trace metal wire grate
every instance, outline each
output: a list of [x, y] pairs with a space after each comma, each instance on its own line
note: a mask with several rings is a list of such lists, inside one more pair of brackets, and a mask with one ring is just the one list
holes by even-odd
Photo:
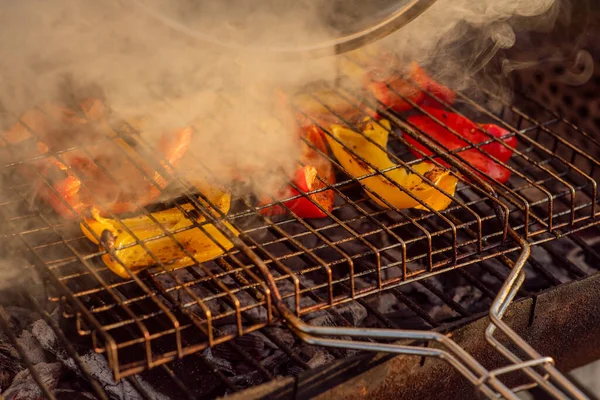
[[[352, 319], [341, 305], [330, 309], [325, 313], [339, 325], [356, 326], [366, 325], [394, 329], [423, 329], [445, 332], [451, 331], [478, 318], [484, 317], [496, 292], [510, 270], [500, 258], [489, 260], [444, 274], [446, 284], [440, 286], [440, 281], [433, 277], [410, 283], [400, 288], [391, 289], [387, 294], [400, 300], [401, 307], [387, 311], [378, 311], [385, 301], [379, 293], [357, 300], [367, 309], [369, 317], [361, 322]], [[148, 372], [128, 377], [124, 380], [132, 385], [142, 398], [152, 399], [152, 392], [138, 384], [141, 378], [151, 383], [153, 388], [172, 398], [213, 398], [238, 392], [249, 385], [254, 385], [274, 379], [272, 367], [263, 359], [258, 362], [263, 368], [258, 367], [247, 360], [240, 360], [246, 371], [254, 371], [258, 378], [251, 382], [240, 382], [232, 372], [208, 358], [204, 352], [198, 352], [192, 356], [160, 366]], [[587, 230], [584, 235], [575, 234], [549, 246], [543, 244], [537, 248], [525, 267], [527, 278], [519, 294], [520, 298], [528, 299], [538, 293], [568, 282], [592, 275], [598, 270], [587, 266], [596, 266], [599, 259], [596, 248], [598, 227]], [[54, 322], [53, 318], [38, 301], [33, 300], [32, 309], [40, 314], [57, 336], [66, 335], [60, 342], [71, 357], [86, 368], [80, 372], [85, 380], [93, 385], [89, 390], [99, 398], [108, 397], [104, 388], [96, 389], [93, 366], [86, 365], [85, 358], [89, 350], [85, 345], [75, 347], [72, 337]], [[290, 372], [276, 373], [287, 377], [292, 371], [296, 373], [314, 368], [313, 364], [283, 341], [276, 343], [278, 351], [285, 352], [290, 365]], [[277, 326], [259, 330], [270, 339], [284, 338], [291, 333]], [[564, 257], [569, 253], [575, 253], [589, 260], [585, 264], [576, 266]], [[347, 358], [347, 353], [332, 352], [332, 360]], [[469, 296], [461, 295], [465, 286], [472, 287]], [[436, 299], [433, 303], [422, 299], [426, 293]], [[319, 318], [318, 312], [307, 316]], [[235, 349], [225, 354], [237, 354]], [[417, 369], [417, 374], [423, 375], [422, 369]], [[557, 339], [558, 343], [563, 343], [563, 339]], [[227, 343], [216, 347], [229, 346]], [[243, 347], [245, 343], [237, 343]], [[7, 332], [5, 327], [0, 330]]]
[[[263, 216], [248, 198], [235, 198], [230, 214], [217, 219], [230, 222], [241, 233], [239, 238], [268, 265], [285, 303], [298, 317], [451, 270], [510, 253], [519, 247], [506, 235], [509, 224], [524, 236], [540, 242], [581, 229], [595, 223], [597, 197], [595, 180], [597, 161], [592, 157], [599, 142], [570, 125], [571, 136], [558, 135], [555, 127], [569, 124], [552, 115], [542, 122], [533, 121], [514, 107], [505, 105], [499, 113], [489, 112], [477, 102], [459, 94], [456, 110], [481, 122], [495, 122], [511, 130], [518, 140], [517, 150], [510, 161], [502, 164], [513, 173], [508, 184], [490, 183], [499, 197], [469, 177], [469, 171], [460, 162], [462, 150], [491, 143], [494, 139], [451, 152], [411, 126], [404, 116], [377, 109], [393, 126], [387, 153], [401, 167], [412, 168], [407, 144], [400, 132], [411, 135], [435, 151], [436, 157], [425, 157], [438, 165], [441, 158], [453, 165], [452, 174], [461, 181], [451, 204], [445, 211], [382, 210], [369, 201], [360, 184], [365, 177], [348, 178], [337, 161], [326, 155], [336, 168], [337, 183], [326, 187], [336, 192], [336, 206], [327, 219], [311, 221], [291, 216], [275, 219]], [[65, 300], [66, 317], [74, 317], [79, 335], [90, 336], [96, 351], [106, 353], [117, 378], [129, 376], [262, 328], [274, 321], [276, 315], [267, 286], [249, 255], [234, 249], [213, 261], [174, 271], [160, 264], [130, 280], [119, 279], [99, 261], [102, 254], [74, 226], [58, 218], [33, 199], [31, 173], [44, 180], [33, 165], [45, 156], [23, 155], [5, 143], [14, 158], [3, 165], [0, 211], [6, 235], [17, 238], [29, 262], [39, 268], [58, 290], [53, 296], [56, 301]], [[184, 189], [185, 195], [170, 204], [190, 203], [210, 220], [216, 218], [180, 178], [173, 180]], [[117, 129], [118, 137], [136, 141], [143, 157], [153, 155], [157, 170], [168, 176], [170, 172], [160, 167], [150, 147], [134, 134]], [[339, 89], [337, 99], [363, 111], [371, 106]], [[69, 152], [93, 153], [91, 145], [68, 149], [49, 155], [62, 161]], [[116, 146], [114, 138], [98, 138], [98, 143]], [[138, 168], [159, 190], [164, 191], [143, 169]], [[416, 112], [425, 113], [423, 109], [413, 103]], [[236, 325], [235, 331], [222, 327]], [[192, 227], [204, 229], [203, 223]]]

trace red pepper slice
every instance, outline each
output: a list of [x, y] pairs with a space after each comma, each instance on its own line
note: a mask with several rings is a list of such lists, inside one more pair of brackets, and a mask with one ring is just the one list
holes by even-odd
[[[421, 115], [410, 117], [409, 122], [426, 134], [437, 141], [450, 150], [468, 147], [468, 143], [460, 138], [464, 138], [475, 144], [490, 140], [489, 136], [479, 130], [483, 129], [491, 135], [501, 139], [512, 148], [516, 147], [516, 137], [506, 138], [511, 133], [493, 124], [483, 124], [479, 126], [470, 120], [460, 115], [433, 108], [425, 108], [426, 112], [441, 122], [443, 126], [427, 115]], [[485, 178], [492, 178], [501, 183], [506, 182], [510, 176], [510, 170], [499, 164], [478, 149], [474, 148], [458, 153], [469, 166]], [[507, 162], [512, 154], [512, 150], [499, 143], [495, 142], [480, 147], [483, 151], [492, 155], [502, 162]], [[408, 135], [404, 135], [405, 140], [412, 146], [410, 150], [418, 158], [422, 158], [426, 155], [433, 155], [432, 151], [427, 148]], [[454, 130], [459, 136], [449, 131], [444, 126]], [[446, 166], [445, 162], [439, 161]]]
[[[302, 218], [323, 218], [327, 216], [316, 204], [320, 205], [330, 213], [333, 207], [333, 192], [330, 190], [320, 192], [308, 194], [307, 197], [302, 197], [284, 202], [282, 203], [298, 216]], [[313, 166], [305, 166], [296, 171], [293, 181], [295, 186], [305, 193], [325, 187], [325, 186], [317, 177], [317, 169]], [[287, 209], [279, 205], [276, 205], [259, 210], [264, 215], [281, 215], [287, 213]], [[290, 186], [286, 192], [281, 194], [286, 197], [294, 197], [301, 193]]]
[[[65, 164], [53, 158], [44, 161], [40, 166], [40, 171], [49, 182], [40, 181], [36, 187], [38, 196], [55, 210], [60, 215], [66, 218], [76, 217], [79, 212], [95, 205], [104, 214], [108, 211], [117, 214], [136, 211], [139, 205], [143, 206], [152, 202], [160, 195], [160, 189], [152, 183], [128, 160], [117, 152], [108, 157], [100, 155], [92, 159], [79, 152], [74, 151], [61, 154]], [[187, 149], [191, 139], [192, 129], [187, 127], [175, 133], [169, 138], [163, 138], [160, 142], [162, 146], [156, 151], [167, 160], [161, 163], [166, 170], [170, 171], [170, 165], [176, 165]], [[167, 184], [167, 179], [140, 158], [137, 167], [142, 168], [148, 176], [152, 178], [159, 187], [164, 188]], [[115, 180], [114, 182], [99, 166], [104, 166]], [[90, 147], [90, 151], [93, 155], [95, 147]], [[85, 186], [82, 185], [81, 176], [84, 177]], [[64, 202], [74, 209], [73, 213]]]
[[377, 78], [382, 75], [380, 71], [375, 70], [368, 74], [366, 86], [377, 99], [387, 107], [399, 112], [406, 111], [413, 107], [405, 98], [416, 104], [428, 104], [432, 106], [440, 106], [440, 102], [433, 97], [424, 93], [423, 90], [427, 91], [441, 100], [449, 104], [453, 103], [455, 99], [455, 95], [452, 90], [432, 79], [416, 62], [412, 62], [410, 68], [409, 76], [410, 80], [404, 79], [397, 75], [387, 78]]
[[[14, 145], [33, 138], [29, 128], [37, 135], [39, 153], [47, 153], [51, 150], [62, 150], [61, 155], [62, 162], [51, 156], [37, 164], [38, 170], [48, 182], [41, 180], [36, 184], [36, 194], [63, 217], [73, 218], [82, 210], [94, 205], [103, 212], [109, 211], [116, 213], [135, 211], [139, 205], [145, 205], [156, 199], [160, 194], [160, 190], [151, 183], [137, 168], [139, 167], [161, 187], [165, 187], [167, 183], [165, 177], [139, 156], [132, 147], [116, 136], [109, 126], [107, 109], [101, 101], [96, 99], [88, 99], [81, 103], [79, 112], [85, 114], [86, 118], [79, 116], [76, 111], [56, 104], [47, 104], [40, 108], [31, 110], [25, 113], [19, 122], [0, 135], [7, 142]], [[162, 167], [169, 171], [171, 165], [176, 165], [187, 150], [191, 140], [192, 128], [185, 128], [164, 135], [155, 149], [160, 154]], [[107, 152], [106, 143], [89, 144], [98, 140], [98, 135], [105, 135], [123, 149]], [[91, 157], [81, 150], [63, 150], [84, 145]], [[112, 176], [113, 181], [99, 166], [106, 168]], [[132, 158], [138, 167], [131, 162], [125, 154]], [[79, 177], [84, 176], [84, 183]]]
[[[73, 208], [75, 213], [79, 213], [85, 209], [85, 204], [79, 201], [79, 192], [81, 188], [81, 182], [77, 177], [65, 170], [65, 166], [53, 158], [48, 160], [42, 173], [52, 183], [52, 187], [57, 194], [47, 185], [41, 183], [37, 185], [37, 194], [40, 199], [52, 207], [56, 213], [64, 217], [72, 217], [76, 216], [70, 211], [69, 205]], [[61, 177], [57, 179], [52, 178], [57, 175]], [[63, 203], [62, 198], [69, 206]]]
[[[511, 132], [495, 124], [478, 124], [479, 127], [491, 135], [503, 141], [507, 145], [514, 149], [517, 145], [517, 140], [516, 136], [511, 136]], [[487, 145], [482, 146], [483, 150], [497, 157], [501, 162], [507, 162], [511, 158], [513, 151], [500, 143], [494, 142]], [[487, 141], [487, 138], [483, 139]]]
[[412, 68], [413, 80], [420, 82], [422, 86], [426, 91], [435, 96], [425, 95], [422, 103], [424, 106], [443, 107], [440, 101], [450, 105], [454, 103], [456, 95], [451, 89], [446, 86], [441, 84], [433, 79], [417, 64], [413, 62]]
[[[306, 193], [326, 187], [325, 183], [320, 180], [317, 175], [330, 185], [336, 182], [332, 164], [314, 149], [302, 141], [303, 152], [300, 158], [301, 163], [305, 165], [297, 170], [293, 179], [294, 186]], [[324, 218], [328, 215], [320, 209], [317, 204], [330, 213], [333, 209], [334, 197], [334, 191], [329, 189], [291, 200], [282, 203], [301, 218]], [[323, 136], [323, 132], [313, 125], [301, 128], [301, 134], [317, 149], [327, 155], [327, 148]], [[259, 210], [264, 215], [281, 215], [287, 213], [287, 209], [279, 205], [275, 205]], [[276, 197], [282, 199], [298, 196], [300, 192], [290, 185]], [[262, 205], [272, 202], [268, 200], [263, 200], [258, 205]]]
[[426, 76], [416, 63], [411, 64], [410, 77], [414, 80], [417, 85], [397, 75], [391, 77], [381, 78], [377, 76], [387, 75], [381, 71], [375, 70], [369, 73], [367, 77], [367, 87], [375, 97], [388, 108], [398, 112], [409, 110], [412, 106], [405, 98], [417, 104], [423, 100], [424, 94], [420, 87], [426, 88], [427, 81], [423, 80]]

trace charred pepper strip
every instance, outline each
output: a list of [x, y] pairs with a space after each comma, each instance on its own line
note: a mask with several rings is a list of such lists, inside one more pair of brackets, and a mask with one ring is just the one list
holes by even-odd
[[[130, 212], [156, 199], [167, 184], [167, 179], [147, 162], [127, 141], [119, 137], [109, 124], [108, 110], [104, 103], [97, 99], [88, 99], [79, 104], [79, 113], [73, 110], [57, 104], [47, 104], [24, 113], [20, 120], [9, 129], [1, 133], [3, 143], [16, 145], [33, 139], [32, 131], [39, 139], [37, 149], [39, 153], [44, 154], [62, 149], [61, 161], [51, 156], [37, 163], [38, 170], [49, 182], [39, 181], [36, 185], [36, 195], [63, 217], [72, 218], [92, 205], [97, 207], [101, 204], [114, 213]], [[164, 134], [155, 148], [161, 159], [160, 164], [169, 173], [171, 165], [175, 167], [189, 147], [193, 130], [189, 127]], [[107, 147], [105, 143], [91, 144], [99, 138], [108, 137], [121, 151]], [[100, 169], [100, 165], [104, 166], [109, 165], [108, 169], [116, 182]], [[84, 146], [92, 154], [91, 158], [84, 151], [75, 149]], [[144, 173], [156, 182], [157, 186], [144, 176]], [[135, 164], [145, 172], [140, 173]], [[81, 184], [84, 176], [85, 185]], [[128, 160], [124, 153], [133, 161]]]
[[[66, 218], [74, 218], [78, 212], [93, 205], [99, 207], [103, 203], [111, 212], [116, 213], [132, 212], [138, 209], [138, 203], [142, 206], [151, 202], [159, 196], [161, 188], [166, 187], [167, 182], [161, 173], [152, 169], [129, 144], [120, 138], [114, 138], [114, 142], [126, 152], [139, 167], [143, 168], [146, 172], [156, 183], [158, 187], [153, 184], [138, 171], [131, 161], [127, 160], [124, 155], [117, 154], [107, 161], [111, 166], [110, 174], [119, 182], [114, 182], [97, 166], [103, 164], [100, 158], [93, 160], [87, 157], [76, 154], [66, 154], [67, 161], [63, 163], [53, 158], [41, 164], [40, 168], [60, 197], [44, 182], [39, 182], [36, 187], [39, 198], [49, 204], [57, 213]], [[185, 128], [173, 134], [173, 138], [168, 145], [161, 147], [157, 151], [168, 160], [167, 163], [160, 161], [168, 172], [168, 164], [176, 165], [184, 151], [190, 143], [192, 132], [191, 128]], [[85, 177], [87, 189], [83, 189], [80, 174]], [[63, 200], [76, 212], [72, 213], [68, 206], [64, 204]], [[100, 212], [105, 213], [102, 207]]]
[[[296, 174], [293, 180], [293, 184], [308, 195], [283, 202], [284, 205], [301, 218], [324, 218], [328, 215], [320, 209], [317, 205], [318, 204], [330, 213], [333, 207], [333, 193], [329, 190], [316, 193], [308, 193], [325, 187], [323, 183], [317, 179], [317, 169], [313, 166], [305, 166], [296, 171]], [[288, 212], [286, 208], [279, 205], [275, 205], [259, 210], [264, 215], [282, 215]], [[300, 195], [299, 191], [290, 186], [287, 190], [283, 191], [279, 197], [288, 198]], [[267, 201], [262, 201], [263, 204]]]
[[[124, 219], [120, 221], [101, 217], [97, 209], [91, 208], [84, 220], [94, 233], [93, 235], [82, 222], [80, 227], [84, 235], [102, 249], [111, 249], [120, 261], [135, 274], [156, 264], [150, 254], [139, 244], [134, 236], [141, 240], [152, 254], [169, 269], [175, 269], [214, 259], [233, 247], [233, 243], [212, 224], [206, 222], [206, 218], [198, 213], [190, 203], [181, 206], [184, 212], [178, 208], [173, 208], [151, 214], [161, 226], [157, 225], [148, 215]], [[108, 253], [102, 256], [102, 260], [111, 271], [122, 278], [129, 278], [129, 272]], [[227, 213], [230, 206], [230, 194], [222, 192], [211, 200], [222, 213]], [[238, 231], [230, 224], [224, 220], [225, 226], [237, 235]], [[188, 256], [180, 247], [180, 243], [193, 257]], [[174, 240], [165, 234], [162, 228], [173, 235]], [[130, 235], [123, 226], [127, 227], [135, 236]], [[211, 211], [217, 216], [216, 210]], [[94, 235], [100, 238], [99, 242]]]
[[[324, 218], [328, 215], [320, 209], [318, 205], [328, 212], [332, 212], [334, 200], [334, 192], [330, 189], [313, 193], [309, 193], [323, 188], [327, 185], [318, 178], [323, 179], [329, 185], [335, 183], [335, 175], [331, 163], [314, 149], [302, 142], [303, 151], [300, 160], [304, 166], [297, 170], [292, 180], [295, 185], [284, 189], [276, 198], [283, 199], [297, 196], [301, 193], [293, 187], [296, 187], [308, 195], [282, 203], [301, 218]], [[327, 148], [323, 139], [323, 131], [312, 125], [301, 129], [301, 135], [317, 149], [324, 154], [327, 154]], [[259, 210], [264, 215], [281, 215], [287, 213], [287, 209], [279, 204]], [[261, 204], [266, 204], [271, 202], [265, 199]]]
[[[365, 191], [371, 199], [381, 207], [388, 208], [388, 205], [375, 196], [371, 191], [378, 195], [393, 207], [400, 209], [408, 208], [442, 210], [448, 207], [452, 203], [452, 198], [442, 193], [439, 189], [443, 190], [453, 197], [458, 180], [449, 170], [438, 167], [428, 161], [412, 165], [412, 169], [430, 180], [434, 185], [429, 184], [418, 175], [407, 169], [399, 167], [390, 160], [385, 150], [391, 125], [388, 120], [374, 121], [367, 118], [362, 134], [341, 126], [333, 126], [331, 130], [333, 136], [326, 136], [335, 157], [350, 175], [360, 180], [361, 185], [371, 190]], [[364, 159], [380, 171], [387, 171], [380, 173], [365, 163]], [[423, 206], [417, 199], [421, 200], [427, 206]]]
[[[502, 143], [494, 142], [481, 146], [481, 151], [477, 148], [469, 149], [458, 153], [469, 165], [475, 171], [485, 178], [492, 178], [501, 183], [506, 182], [510, 176], [510, 170], [488, 157], [484, 151], [495, 157], [501, 162], [507, 162], [510, 158], [517, 143], [516, 137], [510, 137], [510, 132], [494, 124], [486, 124], [478, 125], [461, 115], [434, 108], [423, 108], [434, 118], [427, 115], [419, 115], [411, 117], [407, 120], [427, 135], [436, 140], [450, 150], [468, 147], [468, 143], [461, 138], [466, 139], [475, 144], [489, 141], [490, 137], [481, 131], [482, 130], [502, 140], [509, 147], [505, 147]], [[432, 151], [408, 135], [404, 135], [405, 140], [411, 145], [410, 151], [418, 158], [422, 158], [426, 155], [433, 155]], [[458, 136], [444, 127], [446, 126], [456, 132]], [[433, 118], [439, 120], [444, 126], [437, 122]], [[441, 159], [440, 163], [445, 164]]]
[[370, 72], [366, 77], [366, 86], [375, 97], [387, 107], [398, 112], [407, 111], [413, 107], [405, 98], [416, 104], [422, 104], [429, 103], [432, 105], [439, 105], [439, 102], [433, 97], [428, 95], [423, 91], [427, 91], [446, 103], [451, 104], [455, 101], [455, 95], [452, 90], [432, 79], [416, 62], [411, 62], [409, 76], [410, 80], [402, 78], [398, 75], [387, 76], [375, 70]]

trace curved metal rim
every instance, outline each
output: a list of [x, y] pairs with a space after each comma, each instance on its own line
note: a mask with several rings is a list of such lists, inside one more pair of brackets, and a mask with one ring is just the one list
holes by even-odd
[[214, 47], [237, 52], [275, 56], [296, 57], [306, 57], [315, 58], [348, 52], [383, 38], [398, 30], [419, 16], [438, 0], [413, 0], [405, 7], [393, 13], [382, 21], [364, 30], [336, 39], [305, 46], [299, 46], [294, 48], [250, 46], [244, 46], [231, 43], [217, 43], [213, 38], [184, 26], [162, 15], [144, 4], [142, 0], [129, 0], [124, 3], [131, 4], [151, 17], [177, 32], [201, 41]]

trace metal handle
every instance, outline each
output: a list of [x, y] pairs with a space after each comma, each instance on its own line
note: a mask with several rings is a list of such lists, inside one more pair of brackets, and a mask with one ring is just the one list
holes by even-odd
[[[514, 298], [524, 280], [525, 275], [522, 270], [530, 254], [530, 244], [518, 236], [514, 230], [509, 229], [509, 235], [521, 245], [521, 252], [501, 290], [494, 300], [490, 312], [490, 323], [486, 331], [486, 337], [493, 347], [509, 360], [512, 364], [493, 370], [487, 370], [482, 365], [455, 342], [444, 335], [436, 332], [408, 330], [365, 328], [317, 327], [306, 324], [288, 309], [280, 297], [277, 287], [266, 266], [261, 262], [256, 264], [266, 278], [275, 305], [289, 327], [293, 331], [305, 342], [312, 345], [419, 356], [434, 357], [447, 362], [466, 378], [480, 391], [489, 398], [497, 399], [499, 395], [507, 399], [519, 399], [516, 395], [518, 388], [512, 389], [506, 386], [499, 377], [504, 374], [521, 370], [534, 380], [535, 384], [526, 387], [538, 386], [559, 399], [587, 399], [589, 398], [570, 382], [553, 366], [554, 362], [551, 357], [543, 357], [532, 348], [500, 319]], [[508, 336], [512, 342], [531, 356], [530, 360], [523, 361], [499, 342], [493, 335], [497, 327]], [[437, 342], [446, 349], [438, 349], [408, 345], [369, 342], [364, 339], [386, 339]], [[349, 340], [330, 338], [334, 336], [363, 338], [362, 340]], [[546, 373], [543, 377], [532, 367], [541, 367]], [[550, 379], [554, 380], [562, 389], [561, 391]]]
[[195, 30], [149, 6], [144, 0], [129, 0], [123, 4], [130, 4], [147, 15], [171, 29], [179, 33], [197, 40], [203, 44], [211, 46], [217, 49], [233, 51], [237, 53], [250, 54], [256, 57], [262, 57], [267, 56], [277, 58], [314, 58], [349, 52], [385, 37], [398, 30], [415, 19], [437, 1], [435, 0], [412, 0], [384, 16], [374, 20], [365, 28], [349, 34], [345, 34], [337, 38], [307, 45], [292, 47], [283, 47], [240, 44], [231, 41], [226, 42], [199, 30]]

